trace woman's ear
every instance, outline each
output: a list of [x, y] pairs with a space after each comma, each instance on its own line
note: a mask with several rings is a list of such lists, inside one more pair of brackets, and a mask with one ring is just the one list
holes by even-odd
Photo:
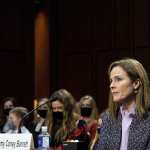
[[134, 81], [133, 84], [135, 90], [137, 90], [140, 86], [140, 80], [138, 79]]

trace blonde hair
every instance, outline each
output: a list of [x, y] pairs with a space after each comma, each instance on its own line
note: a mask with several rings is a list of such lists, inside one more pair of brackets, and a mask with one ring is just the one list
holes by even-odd
[[28, 112], [27, 108], [23, 107], [16, 107], [12, 109], [12, 111], [11, 109], [9, 113], [13, 113], [18, 117], [22, 119], [27, 113]]
[[[93, 97], [89, 95], [84, 95], [86, 96], [81, 97], [79, 103], [79, 107], [80, 109], [82, 105], [85, 100], [89, 100], [90, 102], [90, 103], [92, 110], [90, 117], [92, 119], [96, 119], [97, 120], [99, 116], [98, 115], [98, 110], [96, 106], [96, 103]], [[80, 111], [79, 110], [79, 112], [80, 112]]]

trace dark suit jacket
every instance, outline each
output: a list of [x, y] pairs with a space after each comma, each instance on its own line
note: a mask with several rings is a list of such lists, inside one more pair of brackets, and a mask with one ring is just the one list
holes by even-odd
[[[117, 120], [112, 119], [108, 112], [104, 112], [101, 116], [102, 120], [102, 125], [100, 133], [100, 138], [96, 146], [95, 147], [96, 150], [120, 150], [121, 141], [122, 127], [121, 123], [122, 117], [121, 119], [121, 114], [119, 113]], [[149, 113], [143, 118], [145, 119], [142, 119], [136, 115], [133, 116], [133, 118], [132, 122], [130, 126], [129, 132], [128, 143], [128, 150], [150, 150], [150, 113]]]

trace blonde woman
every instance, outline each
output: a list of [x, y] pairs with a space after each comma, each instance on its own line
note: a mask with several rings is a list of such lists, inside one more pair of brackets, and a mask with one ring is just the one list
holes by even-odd
[[90, 138], [90, 143], [92, 143], [96, 135], [96, 133], [98, 125], [98, 116], [99, 118], [98, 111], [96, 105], [96, 103], [93, 97], [89, 95], [84, 95], [86, 96], [81, 97], [79, 102], [80, 116], [79, 121], [82, 120], [84, 120], [86, 122], [87, 126], [87, 130], [89, 134]]

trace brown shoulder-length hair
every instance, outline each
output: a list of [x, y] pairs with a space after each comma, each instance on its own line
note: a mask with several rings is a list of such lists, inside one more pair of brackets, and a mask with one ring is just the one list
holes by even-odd
[[57, 130], [55, 134], [55, 139], [58, 143], [65, 140], [72, 132], [75, 128], [76, 124], [76, 120], [75, 119], [73, 110], [74, 110], [73, 108], [75, 104], [75, 101], [71, 93], [66, 90], [67, 89], [61, 89], [56, 91], [51, 95], [50, 100], [50, 105], [49, 109], [50, 108], [48, 116], [48, 122], [49, 132], [51, 133], [54, 127], [54, 122], [52, 121], [54, 121], [52, 113], [52, 102], [57, 100], [61, 102], [64, 106], [63, 117], [62, 126], [60, 126]]
[[[135, 59], [129, 58], [125, 58], [120, 60], [112, 62], [109, 67], [108, 72], [109, 78], [110, 76], [111, 71], [114, 67], [118, 66], [122, 67], [126, 72], [131, 80], [134, 81], [138, 80], [140, 81], [140, 85], [138, 89], [138, 91], [136, 95], [136, 110], [139, 116], [142, 117], [145, 115], [149, 107], [150, 95], [150, 88], [149, 79], [146, 71], [141, 63]], [[111, 116], [112, 115], [115, 119], [117, 116], [119, 105], [118, 103], [113, 102], [111, 91], [109, 93], [109, 105], [108, 110]]]
[[[86, 96], [81, 97], [79, 103], [79, 108], [81, 108], [83, 103], [85, 100], [89, 100], [90, 102], [90, 103], [92, 110], [90, 117], [92, 119], [98, 120], [97, 119], [99, 118], [98, 111], [95, 100], [92, 96], [88, 95], [84, 95]], [[80, 113], [80, 110], [79, 111]]]

